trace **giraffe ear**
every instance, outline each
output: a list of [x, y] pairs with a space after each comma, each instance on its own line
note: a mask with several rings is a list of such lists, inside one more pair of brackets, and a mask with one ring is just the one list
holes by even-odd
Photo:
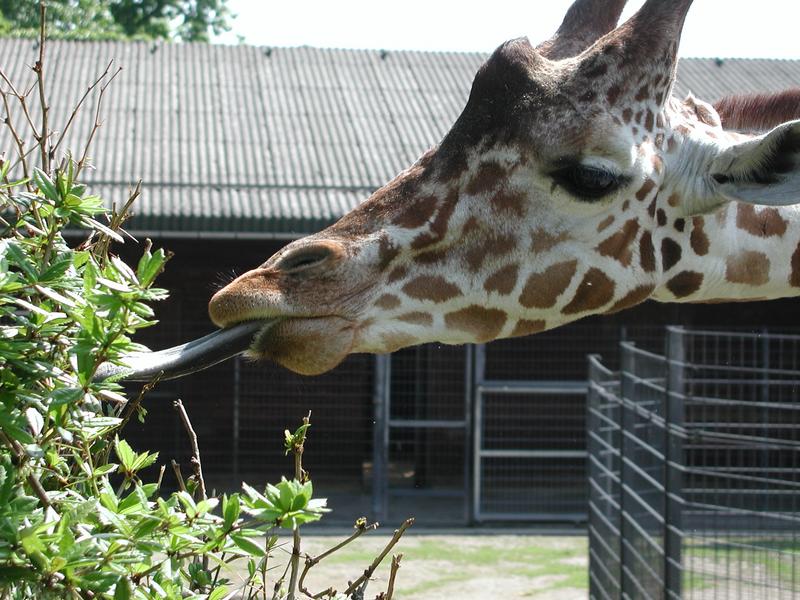
[[713, 160], [709, 173], [713, 190], [709, 208], [731, 200], [752, 204], [778, 206], [800, 203], [800, 121], [792, 121], [781, 125], [763, 135], [725, 149]]

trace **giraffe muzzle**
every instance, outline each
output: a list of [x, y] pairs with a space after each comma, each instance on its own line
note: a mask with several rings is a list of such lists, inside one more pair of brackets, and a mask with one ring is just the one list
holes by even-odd
[[163, 380], [175, 379], [203, 370], [247, 351], [258, 334], [266, 330], [281, 319], [274, 318], [242, 322], [214, 332], [198, 339], [170, 348], [155, 352], [132, 353], [124, 357], [123, 364], [102, 363], [96, 371], [94, 379], [100, 381], [111, 378], [135, 382], [149, 382], [156, 378]]

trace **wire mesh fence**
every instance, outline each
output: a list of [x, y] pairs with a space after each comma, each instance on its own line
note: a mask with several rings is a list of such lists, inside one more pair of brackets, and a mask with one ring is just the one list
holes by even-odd
[[649, 352], [629, 342], [621, 343], [620, 371], [609, 371], [597, 356], [590, 357], [588, 407], [590, 564], [590, 593], [592, 598], [790, 599], [800, 594], [800, 336], [736, 332], [694, 331], [670, 327], [665, 353]]

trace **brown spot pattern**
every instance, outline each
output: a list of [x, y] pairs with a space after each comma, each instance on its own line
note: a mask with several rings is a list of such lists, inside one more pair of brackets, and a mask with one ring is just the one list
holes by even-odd
[[400, 299], [396, 296], [392, 294], [382, 294], [375, 302], [375, 306], [383, 309], [390, 310], [398, 307], [401, 303]]
[[417, 200], [400, 213], [395, 215], [392, 221], [397, 226], [411, 229], [420, 227], [426, 223], [434, 214], [438, 200], [435, 196], [428, 196]]
[[565, 232], [555, 235], [544, 229], [540, 229], [532, 232], [532, 237], [531, 252], [535, 254], [545, 252], [549, 250], [565, 240], [569, 239], [569, 235]]
[[652, 132], [654, 128], [655, 117], [653, 112], [648, 109], [646, 113], [645, 123], [644, 125], [647, 131]]
[[656, 266], [655, 259], [655, 251], [650, 232], [645, 231], [642, 236], [639, 243], [640, 262], [641, 266], [645, 272], [653, 272]]
[[682, 254], [682, 248], [676, 241], [666, 236], [662, 241], [661, 246], [662, 263], [663, 271], [666, 272], [674, 266], [680, 261]]
[[408, 273], [408, 269], [404, 266], [398, 266], [390, 272], [387, 278], [387, 283], [393, 283], [401, 279], [405, 278]]
[[411, 247], [414, 249], [420, 249], [432, 244], [440, 242], [444, 239], [447, 232], [447, 226], [455, 208], [458, 200], [458, 193], [454, 190], [449, 195], [447, 199], [442, 203], [436, 216], [430, 226], [429, 232], [423, 233], [417, 236], [412, 242]]
[[520, 304], [527, 308], [550, 308], [555, 304], [559, 296], [565, 291], [575, 274], [577, 267], [577, 260], [571, 260], [552, 265], [540, 273], [535, 273], [530, 275], [519, 298]]
[[546, 329], [546, 322], [543, 320], [533, 320], [519, 319], [510, 335], [512, 337], [524, 336], [538, 333]]
[[701, 216], [692, 217], [692, 231], [690, 235], [690, 245], [694, 252], [699, 256], [703, 256], [707, 254], [709, 250], [710, 243], [709, 239], [704, 230], [704, 218]]
[[501, 190], [492, 197], [491, 203], [495, 210], [499, 212], [510, 212], [520, 217], [524, 216], [526, 199], [524, 193], [517, 191], [513, 191]]
[[726, 264], [726, 279], [731, 282], [754, 286], [764, 285], [768, 280], [770, 264], [769, 258], [763, 252], [749, 251], [742, 251], [736, 255], [728, 257]]
[[383, 235], [380, 239], [379, 246], [378, 267], [380, 271], [384, 271], [399, 253], [400, 251], [398, 246], [394, 245], [387, 235]]
[[648, 178], [647, 178], [642, 185], [635, 195], [638, 201], [644, 201], [655, 186], [655, 182]]
[[677, 218], [674, 222], [674, 228], [679, 232], [684, 232], [686, 223], [684, 218]]
[[597, 228], [597, 232], [601, 232], [608, 228], [614, 221], [615, 219], [614, 215], [609, 215], [598, 224]]
[[613, 281], [599, 269], [592, 267], [587, 271], [577, 289], [574, 298], [561, 310], [565, 314], [574, 314], [599, 309], [613, 299], [615, 285]]
[[519, 269], [517, 264], [512, 264], [501, 268], [491, 275], [484, 283], [484, 289], [488, 292], [496, 292], [503, 295], [507, 295], [511, 293], [515, 287], [518, 279], [518, 273]]
[[465, 253], [465, 257], [468, 267], [472, 272], [476, 272], [480, 270], [485, 260], [490, 257], [498, 257], [503, 256], [511, 252], [516, 246], [516, 238], [509, 235], [496, 235], [484, 239], [468, 248]]
[[788, 223], [780, 214], [776, 208], [763, 208], [760, 212], [756, 212], [755, 206], [749, 204], [739, 203], [737, 209], [736, 224], [737, 228], [741, 229], [755, 236], [761, 237], [782, 236], [786, 231]]
[[661, 208], [660, 207], [657, 211], [657, 222], [659, 226], [665, 226], [667, 222], [667, 216], [665, 211]]
[[476, 342], [486, 342], [495, 339], [499, 334], [507, 319], [506, 313], [502, 310], [487, 308], [477, 305], [473, 305], [469, 307], [445, 314], [445, 323], [448, 328], [455, 329], [471, 334]]
[[695, 271], [682, 271], [670, 279], [666, 285], [667, 289], [677, 298], [682, 298], [691, 295], [700, 289], [703, 281], [703, 274]]
[[496, 161], [488, 161], [482, 163], [474, 177], [471, 179], [466, 188], [467, 193], [471, 195], [475, 195], [489, 191], [504, 178], [508, 176], [505, 168]]
[[441, 303], [461, 295], [460, 288], [443, 277], [430, 275], [424, 275], [416, 277], [404, 285], [402, 289], [409, 297], [422, 300], [430, 300], [437, 303]]
[[791, 272], [789, 278], [789, 282], [791, 286], [796, 287], [800, 287], [800, 243], [799, 243], [791, 257]]
[[405, 313], [394, 318], [397, 320], [412, 324], [424, 326], [431, 326], [433, 323], [432, 315], [428, 313], [419, 311], [415, 311], [413, 312]]
[[619, 231], [607, 238], [597, 246], [598, 252], [604, 256], [612, 257], [618, 261], [624, 266], [629, 266], [631, 262], [633, 254], [631, 246], [640, 228], [638, 221], [635, 219], [629, 219], [622, 227]]
[[617, 301], [605, 314], [612, 314], [621, 311], [639, 304], [643, 302], [651, 295], [655, 288], [652, 284], [636, 286], [624, 296]]

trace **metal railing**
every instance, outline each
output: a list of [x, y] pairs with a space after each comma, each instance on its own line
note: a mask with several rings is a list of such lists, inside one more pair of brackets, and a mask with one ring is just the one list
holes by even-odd
[[590, 597], [595, 598], [743, 598], [786, 599], [800, 596], [800, 336], [690, 330], [669, 327], [664, 354], [646, 351], [627, 341], [620, 344], [620, 372], [610, 372], [596, 355], [589, 358], [588, 439], [590, 563]]

